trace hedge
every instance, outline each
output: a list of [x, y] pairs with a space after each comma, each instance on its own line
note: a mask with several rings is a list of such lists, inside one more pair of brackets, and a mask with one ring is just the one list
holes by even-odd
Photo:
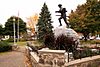
[[0, 52], [8, 51], [12, 49], [12, 46], [8, 43], [4, 41], [0, 41]]

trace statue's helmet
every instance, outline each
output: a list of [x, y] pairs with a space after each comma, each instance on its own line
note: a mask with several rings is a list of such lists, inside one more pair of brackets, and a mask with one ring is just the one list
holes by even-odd
[[58, 7], [61, 7], [62, 5], [63, 4], [58, 4]]

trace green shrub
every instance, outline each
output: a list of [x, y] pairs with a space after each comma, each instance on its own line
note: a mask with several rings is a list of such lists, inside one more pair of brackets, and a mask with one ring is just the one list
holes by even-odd
[[45, 47], [47, 47], [51, 49], [55, 49], [55, 39], [53, 34], [46, 34], [44, 39], [44, 43]]
[[73, 53], [74, 55], [73, 54], [74, 58], [75, 59], [79, 59], [87, 57], [91, 57], [96, 55], [100, 55], [100, 50], [96, 51], [92, 51], [91, 49], [87, 48], [83, 48], [82, 50], [78, 50]]
[[48, 34], [46, 35], [45, 36], [44, 41], [44, 45], [49, 48], [52, 49], [61, 50], [65, 50], [71, 52], [73, 52], [77, 47], [77, 45], [72, 37], [68, 37], [64, 35], [61, 35], [56, 38], [55, 38], [53, 34]]
[[12, 46], [8, 43], [4, 41], [0, 41], [0, 52], [2, 52], [7, 51], [12, 49]]
[[72, 52], [76, 50], [77, 46], [76, 42], [75, 44], [76, 40], [75, 42], [74, 39], [72, 37], [68, 37], [64, 35], [60, 35], [62, 36], [58, 36], [55, 41], [55, 45], [56, 49], [61, 50], [65, 50], [69, 52]]

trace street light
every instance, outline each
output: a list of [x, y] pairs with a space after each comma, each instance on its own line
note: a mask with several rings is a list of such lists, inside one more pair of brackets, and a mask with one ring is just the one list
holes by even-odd
[[14, 46], [16, 46], [15, 37], [15, 17], [13, 17], [13, 25], [14, 37]]
[[17, 42], [19, 42], [19, 16], [18, 14], [18, 19], [17, 30], [18, 31], [17, 33], [18, 39], [17, 37]]

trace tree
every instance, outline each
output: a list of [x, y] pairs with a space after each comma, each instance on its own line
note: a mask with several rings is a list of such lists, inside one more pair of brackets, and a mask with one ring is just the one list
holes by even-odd
[[27, 20], [28, 29], [32, 32], [31, 33], [35, 35], [35, 28], [37, 27], [35, 27], [38, 21], [38, 14], [36, 12], [35, 14], [31, 16], [28, 18], [27, 17], [28, 22]]
[[[20, 18], [15, 16], [11, 16], [7, 21], [5, 24], [5, 34], [8, 35], [13, 36], [14, 31], [13, 28], [13, 23], [15, 23], [15, 30], [16, 32], [15, 33], [17, 38], [18, 26], [18, 20], [19, 22], [19, 33], [21, 34], [26, 32], [26, 23]], [[12, 20], [15, 19], [15, 21]]]
[[39, 41], [43, 41], [44, 38], [46, 34], [50, 33], [53, 34], [52, 28], [53, 28], [51, 19], [51, 15], [45, 2], [43, 6], [44, 7], [42, 7], [40, 15], [37, 26], [38, 30], [38, 37]]
[[0, 35], [4, 34], [3, 33], [3, 28], [1, 24], [0, 25]]
[[77, 7], [76, 11], [75, 11], [70, 14], [69, 21], [72, 26], [72, 28], [78, 32], [84, 33], [83, 34], [85, 38], [86, 41], [89, 35], [89, 33], [91, 33], [100, 32], [100, 18], [99, 20], [100, 14], [100, 1], [96, 0], [86, 0], [88, 1], [84, 4], [77, 6]]
[[4, 34], [4, 29], [2, 25], [0, 23], [0, 40]]

